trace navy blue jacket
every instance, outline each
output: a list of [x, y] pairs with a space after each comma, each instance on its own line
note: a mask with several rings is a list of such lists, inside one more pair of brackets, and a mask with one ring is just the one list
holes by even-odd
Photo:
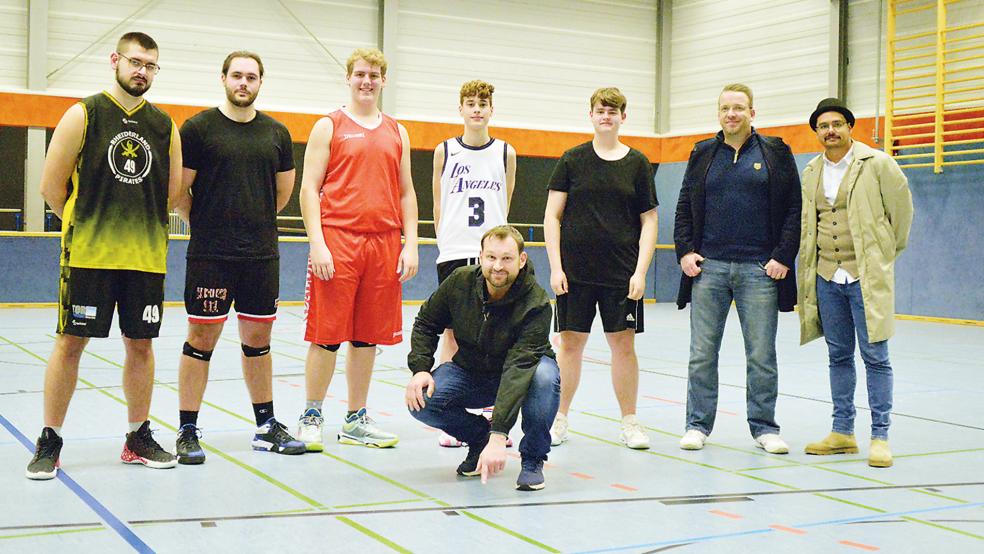
[[[799, 175], [791, 150], [780, 138], [759, 135], [753, 132], [759, 138], [769, 177], [769, 242], [772, 249], [770, 257], [791, 268], [786, 277], [777, 283], [779, 295], [778, 302], [780, 311], [787, 312], [793, 310], [797, 297], [794, 265], [799, 246], [800, 230], [801, 193]], [[678, 261], [685, 255], [691, 252], [700, 253], [705, 211], [705, 186], [706, 176], [717, 151], [723, 143], [723, 132], [719, 132], [718, 136], [696, 143], [688, 161], [676, 210], [674, 230], [674, 241]], [[693, 279], [682, 273], [677, 302], [678, 308], [682, 309], [690, 302]]]

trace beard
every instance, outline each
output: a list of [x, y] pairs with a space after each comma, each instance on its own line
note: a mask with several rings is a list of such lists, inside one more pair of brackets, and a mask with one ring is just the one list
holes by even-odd
[[232, 89], [226, 88], [226, 96], [229, 102], [237, 107], [243, 108], [251, 106], [254, 102], [257, 96], [259, 91], [254, 92], [244, 99], [240, 98], [236, 96], [237, 89]]
[[116, 79], [120, 87], [130, 95], [136, 97], [140, 97], [150, 89], [150, 81], [146, 79], [142, 82], [141, 82], [136, 79], [136, 75], [132, 76], [129, 81], [125, 81], [120, 74], [119, 70], [116, 71]]

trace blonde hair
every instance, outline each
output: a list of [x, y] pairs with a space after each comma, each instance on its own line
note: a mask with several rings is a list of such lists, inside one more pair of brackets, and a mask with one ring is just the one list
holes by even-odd
[[590, 99], [590, 109], [594, 109], [595, 104], [599, 102], [602, 106], [620, 109], [618, 110], [623, 113], [627, 106], [627, 99], [618, 88], [612, 87], [604, 87], [596, 90], [592, 95]]
[[725, 92], [737, 92], [745, 94], [748, 99], [749, 108], [753, 108], [753, 94], [751, 89], [746, 85], [739, 83], [727, 84], [722, 90], [721, 95]]
[[472, 80], [463, 84], [460, 90], [459, 97], [459, 104], [463, 104], [464, 98], [476, 96], [481, 99], [487, 99], [491, 105], [492, 101], [492, 96], [495, 90], [494, 86], [487, 82], [480, 80]]
[[381, 75], [385, 78], [387, 67], [387, 63], [382, 52], [375, 48], [361, 48], [353, 51], [346, 62], [347, 77], [351, 77], [355, 63], [361, 59], [366, 62], [371, 66], [379, 66]]

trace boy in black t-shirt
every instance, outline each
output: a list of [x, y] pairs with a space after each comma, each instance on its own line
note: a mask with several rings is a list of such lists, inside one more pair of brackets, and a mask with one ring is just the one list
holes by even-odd
[[292, 437], [283, 425], [274, 418], [272, 396], [271, 329], [276, 316], [279, 293], [279, 257], [276, 216], [289, 200], [295, 179], [291, 137], [285, 126], [252, 106], [262, 84], [263, 66], [258, 54], [239, 50], [228, 55], [223, 65], [221, 78], [227, 97], [222, 106], [202, 112], [188, 120], [181, 128], [184, 159], [184, 182], [191, 185], [190, 194], [175, 209], [191, 226], [185, 288], [185, 305], [189, 320], [189, 331], [179, 366], [179, 392], [180, 428], [177, 440], [178, 463], [203, 464], [206, 455], [198, 443], [197, 419], [208, 378], [209, 361], [233, 302], [238, 315], [244, 377], [252, 402], [257, 429], [252, 442], [253, 449], [288, 454], [303, 454], [306, 446]]
[[645, 279], [657, 241], [657, 208], [652, 167], [645, 155], [619, 141], [619, 129], [626, 116], [626, 97], [616, 88], [600, 88], [591, 96], [589, 115], [595, 132], [592, 141], [568, 150], [558, 162], [551, 178], [544, 221], [544, 231], [551, 272], [551, 286], [557, 297], [554, 328], [560, 333], [561, 342], [557, 352], [561, 373], [561, 397], [559, 410], [551, 430], [552, 445], [559, 445], [568, 439], [567, 414], [580, 378], [583, 351], [598, 307], [612, 356], [612, 381], [622, 415], [621, 441], [632, 449], [649, 449], [649, 439], [635, 416], [638, 388], [638, 363], [634, 348], [634, 334], [643, 332], [643, 314], [642, 297], [645, 291]]

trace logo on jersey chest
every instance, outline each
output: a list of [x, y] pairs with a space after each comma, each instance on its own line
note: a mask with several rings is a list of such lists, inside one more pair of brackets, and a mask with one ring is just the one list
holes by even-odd
[[110, 140], [107, 154], [110, 168], [114, 176], [119, 182], [127, 184], [140, 184], [149, 173], [152, 165], [152, 154], [149, 143], [140, 135], [133, 131], [121, 131]]
[[451, 182], [450, 194], [465, 192], [472, 190], [487, 190], [498, 191], [502, 189], [502, 184], [500, 181], [488, 179], [468, 179], [471, 169], [471, 165], [455, 163], [450, 174]]

